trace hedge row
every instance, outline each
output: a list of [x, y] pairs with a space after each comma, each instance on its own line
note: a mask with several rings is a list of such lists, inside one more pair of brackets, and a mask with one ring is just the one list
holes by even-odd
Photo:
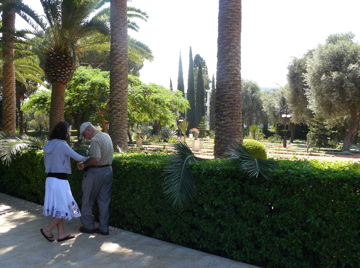
[[[273, 172], [274, 178], [270, 180], [262, 178], [249, 178], [242, 173], [233, 162], [226, 160], [209, 160], [192, 163], [190, 167], [197, 180], [197, 195], [191, 207], [183, 211], [178, 211], [171, 207], [162, 191], [162, 184], [165, 179], [162, 171], [167, 162], [164, 154], [124, 154], [115, 156], [113, 165], [114, 177], [113, 195], [111, 207], [111, 225], [123, 229], [232, 259], [264, 267], [357, 267], [360, 259], [360, 166], [356, 163], [308, 161], [279, 161], [279, 168]], [[0, 188], [2, 192], [18, 196], [42, 204], [44, 195], [44, 177], [43, 157], [41, 152], [32, 151], [20, 155], [10, 167], [0, 165]], [[69, 179], [75, 199], [81, 204], [81, 184], [82, 172], [77, 170], [74, 162], [73, 175]]]

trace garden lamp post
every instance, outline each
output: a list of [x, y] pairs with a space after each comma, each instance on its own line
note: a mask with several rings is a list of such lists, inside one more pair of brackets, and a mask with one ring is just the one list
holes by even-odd
[[291, 117], [290, 112], [288, 109], [285, 109], [282, 114], [283, 115], [281, 115], [284, 120], [284, 130], [283, 147], [286, 148], [287, 148], [287, 134], [286, 136], [287, 130], [287, 119], [289, 119]]

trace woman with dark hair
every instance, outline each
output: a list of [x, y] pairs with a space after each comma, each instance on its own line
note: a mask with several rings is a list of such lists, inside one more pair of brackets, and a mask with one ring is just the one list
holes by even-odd
[[43, 148], [44, 152], [45, 172], [47, 173], [45, 189], [44, 212], [44, 216], [52, 216], [53, 218], [45, 229], [40, 229], [41, 234], [49, 241], [52, 242], [55, 240], [52, 232], [55, 227], [57, 227], [58, 233], [58, 240], [59, 242], [74, 238], [74, 236], [67, 234], [64, 229], [64, 219], [70, 220], [74, 217], [80, 217], [81, 214], [77, 204], [73, 197], [67, 177], [71, 172], [70, 157], [79, 162], [85, 162], [88, 158], [80, 155], [70, 148], [70, 147], [66, 141], [69, 136], [69, 125], [65, 122], [61, 121], [56, 124], [50, 133], [49, 140]]

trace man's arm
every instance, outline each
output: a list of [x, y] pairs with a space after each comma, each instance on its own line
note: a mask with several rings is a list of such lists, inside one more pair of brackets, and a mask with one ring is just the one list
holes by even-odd
[[101, 159], [102, 158], [99, 158], [89, 157], [87, 161], [78, 163], [77, 166], [79, 170], [82, 170], [87, 167], [90, 166], [96, 165]]

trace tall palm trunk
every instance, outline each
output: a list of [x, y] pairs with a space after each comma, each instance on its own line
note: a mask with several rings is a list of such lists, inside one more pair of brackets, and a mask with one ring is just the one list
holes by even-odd
[[229, 146], [235, 142], [242, 142], [242, 120], [241, 75], [241, 0], [219, 0], [218, 33], [217, 71], [217, 80], [215, 102], [215, 137], [214, 156], [217, 158], [224, 158]]
[[128, 150], [127, 135], [127, 115], [128, 93], [128, 36], [127, 31], [128, 27], [127, 16], [127, 0], [111, 0], [111, 12], [110, 16], [111, 30], [111, 49], [110, 54], [111, 58], [110, 67], [110, 103], [109, 126], [109, 133], [113, 141], [114, 151], [119, 146], [124, 151]]
[[[2, 23], [5, 30], [3, 34], [3, 39], [2, 50], [4, 63], [3, 68], [3, 130], [10, 134], [15, 134], [16, 130], [16, 99], [15, 76], [15, 68], [13, 59], [14, 55], [14, 43], [15, 21], [15, 11], [4, 11], [2, 14]], [[15, 3], [15, 0], [11, 1]]]
[[66, 84], [59, 82], [53, 82], [52, 85], [51, 101], [50, 112], [50, 122], [49, 126], [51, 130], [54, 127], [57, 122], [65, 120], [64, 119], [64, 114], [65, 94]]

